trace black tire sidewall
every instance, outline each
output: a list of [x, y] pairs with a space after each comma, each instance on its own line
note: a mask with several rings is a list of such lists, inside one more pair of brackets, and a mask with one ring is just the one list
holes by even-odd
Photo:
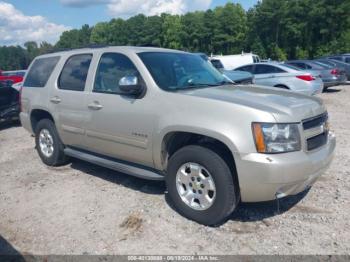
[[[39, 121], [39, 122], [36, 127], [35, 134], [35, 142], [37, 151], [39, 155], [39, 156], [44, 163], [49, 166], [55, 166], [61, 162], [63, 151], [63, 146], [57, 133], [56, 128], [54, 124], [51, 120], [47, 119], [46, 119]], [[53, 153], [51, 157], [46, 157], [41, 151], [39, 143], [39, 135], [42, 129], [47, 129], [52, 137], [53, 141], [54, 152]]]
[[[166, 181], [168, 192], [168, 196], [174, 206], [180, 214], [199, 223], [213, 226], [221, 223], [226, 220], [228, 216], [232, 213], [236, 205], [236, 190], [230, 169], [224, 160], [215, 152], [207, 148], [199, 146], [186, 146], [178, 151], [170, 158], [167, 172]], [[206, 210], [200, 211], [192, 209], [182, 201], [177, 191], [176, 184], [176, 174], [179, 168], [184, 164], [189, 162], [198, 163], [207, 169], [211, 175], [214, 181], [216, 189], [216, 197], [211, 207]]]

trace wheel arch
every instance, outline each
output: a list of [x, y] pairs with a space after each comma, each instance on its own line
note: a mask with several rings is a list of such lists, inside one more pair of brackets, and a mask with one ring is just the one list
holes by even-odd
[[30, 119], [31, 127], [34, 133], [35, 133], [36, 127], [40, 120], [45, 119], [50, 119], [54, 124], [55, 122], [55, 121], [51, 113], [44, 109], [33, 109], [30, 114]]
[[187, 129], [183, 129], [169, 130], [163, 133], [161, 141], [159, 146], [160, 150], [154, 150], [159, 153], [155, 153], [155, 164], [156, 168], [162, 170], [166, 170], [169, 158], [178, 150], [183, 147], [189, 145], [200, 145], [210, 149], [222, 156], [225, 161], [228, 165], [231, 170], [235, 182], [238, 187], [239, 192], [239, 182], [235, 159], [234, 152], [237, 152], [236, 146], [233, 143], [229, 138], [222, 134], [219, 134], [215, 132], [197, 132], [193, 130]]

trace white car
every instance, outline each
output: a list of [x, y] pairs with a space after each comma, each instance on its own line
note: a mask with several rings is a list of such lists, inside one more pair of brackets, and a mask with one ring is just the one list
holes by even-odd
[[255, 77], [255, 82], [257, 85], [268, 86], [286, 89], [301, 93], [308, 95], [314, 95], [322, 93], [324, 85], [322, 80], [318, 74], [312, 71], [302, 71], [295, 67], [283, 64], [273, 63], [259, 63], [255, 64], [251, 64], [239, 67], [234, 70], [251, 72]]
[[223, 69], [228, 70], [232, 70], [237, 67], [245, 65], [252, 63], [259, 63], [261, 58], [257, 55], [250, 53], [241, 53], [243, 54], [233, 55], [227, 55], [213, 56], [209, 58], [212, 61], [220, 61], [223, 67]]

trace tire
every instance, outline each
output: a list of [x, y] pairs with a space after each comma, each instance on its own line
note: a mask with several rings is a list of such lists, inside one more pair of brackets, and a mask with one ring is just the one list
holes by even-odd
[[[168, 198], [175, 209], [182, 215], [187, 218], [207, 226], [216, 226], [221, 224], [227, 220], [236, 207], [237, 203], [237, 199], [236, 195], [238, 189], [234, 182], [233, 175], [229, 167], [222, 157], [210, 149], [201, 146], [191, 145], [180, 149], [170, 158], [166, 178], [166, 182], [168, 193]], [[193, 192], [196, 188], [196, 194], [200, 197], [198, 188], [202, 186], [185, 184], [183, 187], [179, 186], [179, 181], [177, 176], [179, 169], [186, 168], [186, 173], [190, 172], [189, 180], [193, 178], [191, 175], [195, 173], [192, 169], [185, 166], [190, 163], [200, 165], [201, 174], [200, 177], [208, 173], [215, 185], [215, 192], [213, 197], [213, 193], [206, 195], [208, 198], [212, 197], [212, 202], [210, 206], [205, 209], [201, 206], [201, 200], [197, 199], [191, 202], [196, 206], [194, 207], [189, 206], [180, 195], [180, 191], [189, 192]], [[208, 193], [212, 190], [203, 189]]]
[[[44, 120], [40, 120], [36, 127], [35, 132], [35, 142], [37, 151], [41, 159], [46, 165], [51, 166], [60, 166], [66, 164], [68, 161], [68, 157], [65, 156], [64, 151], [64, 146], [60, 139], [55, 126], [51, 120], [47, 119], [42, 119]], [[40, 136], [43, 132], [50, 138], [52, 145], [52, 152], [53, 153], [49, 154], [43, 150], [40, 144]]]

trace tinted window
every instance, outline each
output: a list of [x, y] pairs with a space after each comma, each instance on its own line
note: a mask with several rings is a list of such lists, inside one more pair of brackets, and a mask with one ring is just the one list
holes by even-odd
[[311, 69], [312, 67], [305, 64], [305, 63], [298, 62], [294, 62], [292, 63], [288, 63], [298, 68], [303, 69]]
[[92, 57], [92, 54], [84, 54], [80, 55], [75, 55], [69, 58], [66, 63], [62, 70], [61, 74], [59, 78], [58, 85], [59, 89], [69, 90], [76, 91], [83, 91], [85, 88], [85, 84]]
[[350, 63], [350, 57], [346, 57], [345, 60], [346, 63]]
[[236, 71], [244, 71], [248, 72], [253, 73], [253, 65], [249, 65], [247, 66], [240, 67], [236, 69], [234, 70]]
[[330, 58], [335, 60], [342, 61], [342, 58], [340, 57], [330, 57]]
[[255, 74], [266, 74], [277, 73], [281, 73], [285, 72], [285, 71], [277, 67], [269, 65], [256, 65], [255, 70]]
[[117, 94], [121, 94], [119, 87], [119, 82], [122, 77], [129, 76], [136, 76], [140, 78], [139, 72], [129, 58], [124, 55], [116, 53], [106, 53], [102, 55], [98, 68], [96, 75], [94, 87], [94, 92], [110, 93]]
[[224, 67], [220, 60], [214, 59], [210, 61], [215, 68], [219, 69], [223, 69]]
[[27, 76], [25, 81], [24, 86], [33, 87], [44, 87], [46, 84], [49, 78], [60, 58], [61, 57], [50, 57], [46, 58], [40, 58], [35, 60]]

